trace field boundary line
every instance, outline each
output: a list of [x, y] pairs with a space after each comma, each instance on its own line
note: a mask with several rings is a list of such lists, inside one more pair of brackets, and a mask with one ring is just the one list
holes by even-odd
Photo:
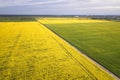
[[[50, 34], [49, 34], [52, 39], [56, 42], [57, 42], [60, 47], [64, 50], [67, 55], [68, 56], [81, 68], [82, 68], [85, 73], [87, 73], [88, 76], [92, 78], [92, 80], [97, 80], [97, 79], [89, 70], [84, 67], [86, 66], [82, 66], [84, 65], [80, 63], [68, 50], [57, 40]], [[47, 32], [49, 31], [46, 31], [45, 27], [42, 26], [45, 31]], [[44, 25], [42, 23], [39, 24]]]
[[86, 55], [81, 51], [79, 50], [74, 46], [68, 42], [63, 38], [52, 30], [50, 29], [44, 24], [37, 20], [39, 24], [40, 23], [41, 24], [46, 28], [52, 32], [58, 37], [63, 40], [63, 41], [69, 45], [78, 52], [84, 57], [88, 59], [89, 61], [90, 59], [90, 63], [91, 62], [96, 66], [102, 70], [100, 71], [103, 71], [110, 75], [117, 80], [120, 80], [116, 75], [111, 72], [101, 65], [95, 61], [91, 58]]

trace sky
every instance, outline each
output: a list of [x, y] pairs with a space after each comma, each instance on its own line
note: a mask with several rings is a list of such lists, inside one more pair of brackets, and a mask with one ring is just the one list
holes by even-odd
[[120, 15], [120, 0], [0, 0], [0, 14], [14, 14], [23, 15], [21, 14], [25, 15], [27, 14], [30, 15]]

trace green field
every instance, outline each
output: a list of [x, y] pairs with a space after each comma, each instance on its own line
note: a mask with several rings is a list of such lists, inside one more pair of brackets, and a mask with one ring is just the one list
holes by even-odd
[[[82, 22], [78, 22], [81, 20], [71, 23], [72, 21], [69, 23], [69, 19], [68, 22], [62, 21], [62, 18], [61, 21], [63, 22], [54, 23], [54, 20], [52, 24], [48, 21], [50, 21], [50, 19], [45, 19], [42, 23], [54, 32], [63, 38], [77, 48], [85, 54], [94, 60], [102, 65], [110, 71], [112, 72], [119, 77], [120, 77], [120, 22], [111, 21], [107, 22], [93, 22], [95, 23], [90, 22], [86, 23], [81, 21]], [[59, 19], [53, 19], [56, 21]]]
[[35, 18], [31, 17], [19, 17], [13, 16], [15, 17], [0, 17], [0, 22], [27, 22], [25, 21], [29, 22], [36, 21]]

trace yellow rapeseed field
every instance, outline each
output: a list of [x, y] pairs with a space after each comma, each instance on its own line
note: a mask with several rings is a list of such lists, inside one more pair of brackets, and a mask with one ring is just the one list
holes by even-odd
[[54, 18], [44, 18], [40, 20], [42, 21], [41, 22], [45, 24], [59, 24], [63, 23], [61, 24], [70, 23], [94, 23], [98, 22], [96, 23], [105, 22], [109, 22], [111, 21], [103, 20], [96, 20], [88, 19], [82, 18], [84, 19], [74, 18], [56, 18], [58, 19]]
[[60, 38], [41, 24], [37, 22], [0, 22], [0, 80], [115, 80], [115, 78], [113, 77], [105, 71], [98, 66], [95, 65], [91, 60], [86, 57], [81, 53], [74, 48], [69, 44]]

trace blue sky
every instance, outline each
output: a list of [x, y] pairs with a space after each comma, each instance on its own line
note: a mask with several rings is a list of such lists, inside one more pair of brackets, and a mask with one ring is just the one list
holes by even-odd
[[120, 0], [0, 0], [0, 14], [34, 14], [43, 15], [41, 14], [46, 15], [76, 15], [74, 14], [81, 15], [107, 15], [105, 14], [112, 15], [120, 15]]

